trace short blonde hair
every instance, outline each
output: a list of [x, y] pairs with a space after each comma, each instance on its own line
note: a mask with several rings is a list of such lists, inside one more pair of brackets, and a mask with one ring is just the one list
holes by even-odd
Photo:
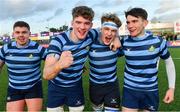
[[116, 14], [112, 13], [106, 13], [102, 15], [104, 16], [101, 17], [101, 24], [105, 23], [103, 22], [109, 22], [107, 21], [113, 22], [117, 25], [118, 29], [122, 24], [119, 18]]

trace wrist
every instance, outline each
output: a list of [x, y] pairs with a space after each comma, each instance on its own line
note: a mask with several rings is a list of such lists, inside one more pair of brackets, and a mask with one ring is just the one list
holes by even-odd
[[58, 61], [55, 66], [55, 70], [57, 73], [61, 71], [63, 69], [62, 62], [60, 61]]

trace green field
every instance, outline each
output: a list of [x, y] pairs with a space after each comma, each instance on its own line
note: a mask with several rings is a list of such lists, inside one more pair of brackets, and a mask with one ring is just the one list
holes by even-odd
[[[177, 87], [180, 87], [180, 52], [180, 48], [169, 48], [170, 51], [175, 64], [176, 70], [176, 86], [175, 97], [175, 101], [169, 105], [168, 104], [164, 104], [162, 101], [163, 98], [167, 89], [168, 84], [166, 74], [165, 66], [163, 61], [160, 61], [159, 71], [158, 75], [159, 81], [159, 89], [160, 103], [159, 110], [162, 111], [180, 111], [180, 89]], [[0, 79], [0, 111], [4, 111], [5, 110], [6, 100], [6, 94], [8, 82], [7, 75], [7, 71], [5, 65], [1, 72]], [[90, 111], [92, 110], [89, 98], [88, 89], [88, 80], [89, 82], [88, 75], [88, 71], [86, 71], [83, 75], [83, 83], [85, 95], [85, 111]], [[123, 57], [118, 59], [118, 74], [120, 84], [120, 88], [122, 89], [123, 79], [124, 61], [124, 59]], [[47, 95], [47, 81], [45, 81], [43, 80], [44, 104], [43, 109], [44, 111], [46, 107]], [[86, 66], [87, 66], [88, 69], [88, 63]], [[122, 93], [122, 90], [121, 91]]]

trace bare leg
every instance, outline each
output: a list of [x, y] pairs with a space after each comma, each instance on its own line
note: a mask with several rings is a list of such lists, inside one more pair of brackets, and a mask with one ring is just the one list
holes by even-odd
[[35, 111], [33, 112], [37, 111], [41, 111], [42, 109], [42, 102], [43, 102], [42, 98], [33, 98], [31, 99], [27, 99], [25, 100], [27, 105], [28, 111]]
[[134, 109], [123, 107], [122, 108], [122, 112], [138, 112], [138, 109]]
[[19, 112], [23, 112], [24, 110], [25, 104], [25, 100], [19, 100], [17, 101], [7, 102], [6, 109], [7, 112], [18, 111]]

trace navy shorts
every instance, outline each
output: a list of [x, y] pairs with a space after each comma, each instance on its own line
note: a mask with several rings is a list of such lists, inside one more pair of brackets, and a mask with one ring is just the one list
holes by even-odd
[[123, 89], [122, 104], [123, 107], [134, 109], [143, 109], [151, 111], [156, 111], [158, 110], [159, 100], [159, 96], [158, 91], [138, 91], [130, 89], [124, 87]]
[[40, 81], [37, 83], [32, 87], [28, 89], [22, 89], [24, 90], [19, 89], [15, 89], [9, 86], [8, 88], [7, 95], [7, 102], [16, 101], [26, 99], [39, 98], [43, 98], [42, 87], [42, 81]]
[[71, 107], [78, 107], [84, 105], [84, 97], [82, 85], [81, 83], [78, 87], [61, 87], [56, 85], [49, 81], [48, 86], [48, 102], [47, 107], [50, 108], [54, 108], [64, 105], [64, 104]]
[[120, 93], [118, 80], [116, 80], [116, 81], [112, 83], [100, 84], [96, 84], [90, 83], [90, 89], [89, 87], [90, 95], [90, 99], [93, 104], [99, 106], [97, 105], [104, 104], [105, 107], [119, 108], [120, 106]]

